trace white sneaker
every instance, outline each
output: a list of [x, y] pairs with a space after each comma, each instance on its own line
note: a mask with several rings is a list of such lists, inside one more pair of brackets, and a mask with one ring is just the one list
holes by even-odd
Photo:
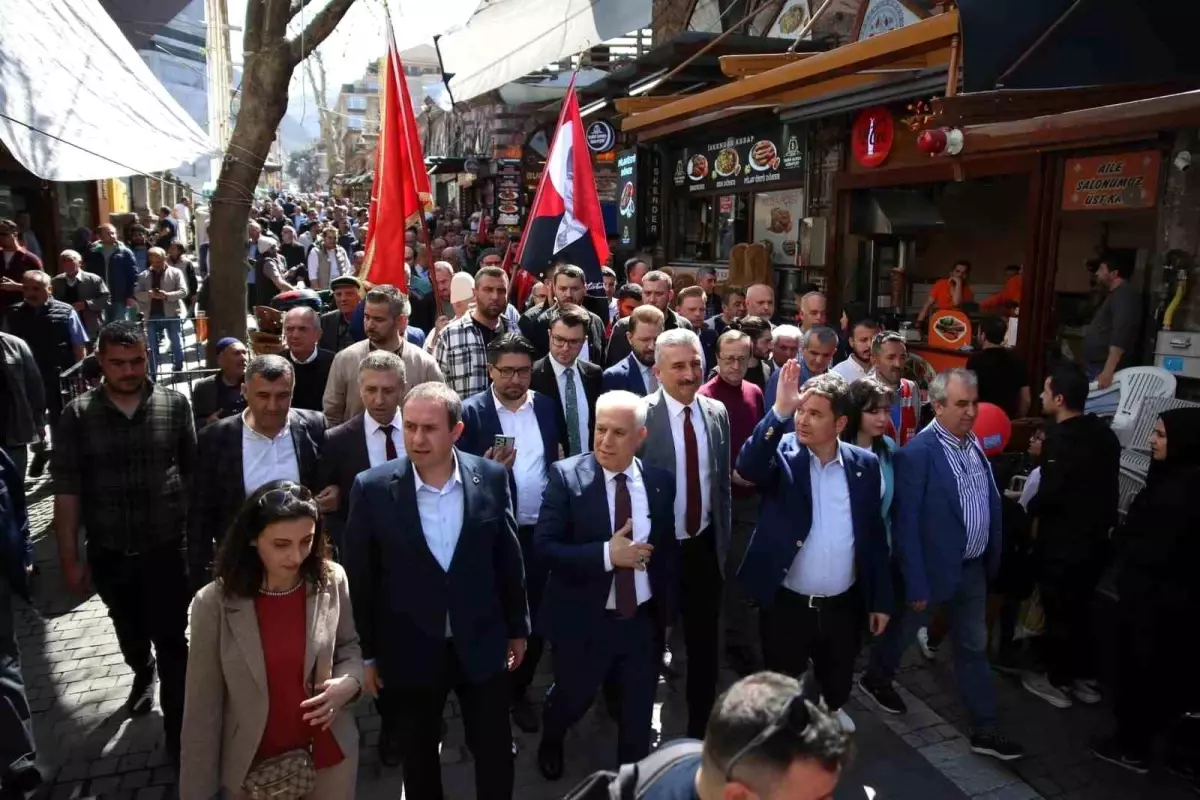
[[938, 647], [930, 645], [929, 640], [928, 631], [926, 627], [922, 627], [917, 630], [916, 638], [921, 652], [926, 659], [931, 661], [936, 659]]
[[1087, 705], [1094, 705], [1101, 702], [1102, 696], [1099, 690], [1099, 686], [1096, 681], [1084, 680], [1075, 680], [1070, 688], [1070, 692], [1078, 701]]
[[1041, 698], [1054, 707], [1062, 709], [1069, 708], [1072, 704], [1071, 699], [1062, 691], [1051, 684], [1046, 676], [1026, 671], [1022, 676], [1022, 686], [1030, 693]]
[[835, 713], [836, 720], [846, 734], [852, 734], [856, 732], [856, 726], [853, 720], [844, 709], [839, 708]]

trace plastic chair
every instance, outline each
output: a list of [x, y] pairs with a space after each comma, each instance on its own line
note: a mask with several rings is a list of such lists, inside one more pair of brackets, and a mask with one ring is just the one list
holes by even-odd
[[1176, 389], [1176, 380], [1175, 376], [1157, 367], [1149, 366], [1120, 369], [1114, 376], [1113, 386], [1108, 390], [1100, 390], [1097, 383], [1091, 384], [1088, 406], [1093, 407], [1093, 401], [1098, 395], [1110, 393], [1113, 387], [1120, 392], [1112, 422], [1112, 427], [1124, 447], [1136, 422], [1137, 407], [1144, 398], [1166, 398], [1173, 397]]

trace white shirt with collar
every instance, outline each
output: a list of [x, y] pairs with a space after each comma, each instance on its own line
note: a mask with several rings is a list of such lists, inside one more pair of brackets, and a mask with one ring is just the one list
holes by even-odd
[[516, 457], [512, 467], [517, 489], [516, 505], [518, 526], [530, 526], [536, 524], [540, 511], [543, 493], [548, 482], [548, 466], [545, 462], [544, 443], [534, 408], [532, 391], [528, 391], [525, 400], [515, 412], [504, 407], [492, 388], [493, 403], [504, 435], [515, 437]]
[[269, 438], [253, 429], [249, 423], [249, 410], [242, 411], [242, 460], [244, 489], [247, 497], [266, 483], [277, 480], [290, 480], [296, 483], [300, 482], [298, 458], [291, 435], [290, 422], [286, 422], [274, 438]]
[[632, 356], [634, 362], [640, 371], [647, 395], [657, 391], [660, 386], [657, 378], [653, 372], [653, 368], [642, 363], [636, 356]]
[[[675, 450], [676, 493], [674, 506], [676, 535], [678, 540], [686, 540], [690, 538], [686, 529], [686, 510], [687, 506], [686, 485], [686, 451], [684, 441], [684, 405], [672, 398], [665, 390], [662, 395], [668, 413]], [[711, 518], [711, 498], [712, 494], [711, 477], [712, 467], [710, 459], [705, 422], [698, 399], [694, 398], [691, 404], [691, 418], [696, 440], [701, 500], [701, 510], [699, 530], [703, 530], [709, 526]]]
[[319, 356], [320, 349], [319, 345], [314, 345], [313, 350], [309, 357], [302, 359], [298, 359], [293, 352], [289, 350], [289, 354], [294, 364], [302, 365], [314, 362]]
[[[364, 413], [364, 434], [369, 462], [371, 467], [376, 467], [388, 461], [386, 450], [386, 433], [382, 431], [382, 426], [368, 413]], [[401, 414], [398, 409], [391, 423], [392, 427], [391, 435], [396, 451], [397, 457], [406, 455], [403, 433], [403, 426]]]
[[[413, 468], [414, 486], [418, 513], [424, 537], [431, 552], [444, 571], [448, 573], [464, 522], [465, 499], [460, 466], [456, 453], [452, 451], [453, 470], [449, 479], [440, 490], [424, 483], [415, 466]], [[447, 610], [446, 637], [451, 638], [450, 618]]]
[[868, 372], [871, 367], [864, 368], [852, 355], [849, 358], [833, 366], [829, 371], [837, 374], [844, 378], [849, 384], [867, 375]]
[[[590, 418], [587, 399], [585, 394], [577, 359], [572, 367], [573, 379], [576, 387], [577, 409], [577, 420], [566, 419], [568, 425], [577, 425], [579, 433], [582, 452], [591, 452], [588, 444], [590, 425]], [[561, 364], [551, 356], [549, 360], [553, 370], [558, 388], [564, 417], [567, 413], [567, 393], [565, 372], [568, 368]]]
[[855, 582], [855, 541], [850, 498], [845, 466], [840, 446], [837, 456], [827, 464], [822, 465], [819, 458], [809, 450], [809, 474], [812, 502], [812, 522], [808, 536], [793, 561], [783, 585], [792, 591], [811, 596], [835, 596], [848, 591]]
[[[640, 467], [636, 462], [632, 462], [621, 474], [627, 475], [626, 485], [630, 494], [632, 530], [629, 539], [634, 543], [640, 544], [648, 541], [651, 530], [651, 524], [647, 494]], [[616, 484], [615, 475], [620, 474], [602, 468], [604, 476], [610, 529], [616, 533], [615, 514]], [[634, 579], [638, 606], [651, 598], [652, 594], [648, 572], [644, 570], [634, 570]], [[610, 552], [611, 542], [606, 542], [603, 550], [605, 571], [611, 573], [614, 569]], [[606, 609], [616, 610], [615, 576], [606, 602]]]

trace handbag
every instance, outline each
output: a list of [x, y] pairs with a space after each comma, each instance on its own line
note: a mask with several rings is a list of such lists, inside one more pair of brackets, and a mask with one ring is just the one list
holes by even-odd
[[[252, 766], [243, 783], [243, 790], [251, 800], [299, 800], [315, 789], [317, 777], [312, 755], [312, 739], [306, 747], [292, 750], [264, 760]], [[310, 698], [315, 690], [316, 668], [315, 663], [308, 684]]]

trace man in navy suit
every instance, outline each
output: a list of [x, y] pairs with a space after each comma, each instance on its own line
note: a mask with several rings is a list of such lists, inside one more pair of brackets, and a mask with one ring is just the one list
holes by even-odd
[[[870, 632], [878, 637], [887, 626], [892, 604], [889, 553], [882, 512], [880, 465], [875, 454], [838, 440], [847, 422], [849, 387], [839, 375], [819, 375], [799, 385], [801, 366], [794, 358], [783, 365], [777, 398], [739, 454], [736, 471], [764, 495], [761, 514], [738, 575], [740, 585], [761, 608], [760, 623], [765, 668], [798, 677], [807, 671], [810, 658], [825, 701], [849, 733], [855, 726], [842, 707], [850, 697], [864, 608], [868, 613]], [[788, 420], [794, 420], [795, 433], [785, 432]]]
[[[529, 389], [535, 348], [524, 336], [510, 332], [492, 340], [487, 349], [491, 389], [463, 402], [463, 434], [458, 442], [460, 450], [495, 461], [509, 470], [520, 542], [524, 561], [530, 615], [536, 619], [545, 579], [544, 572], [533, 561], [533, 531], [538, 519], [550, 467], [563, 453], [554, 401]], [[512, 717], [517, 726], [528, 733], [538, 731], [538, 715], [526, 695], [535, 674], [542, 650], [542, 638], [531, 634], [523, 663], [512, 675]]]
[[703, 362], [704, 381], [716, 369], [716, 346], [718, 335], [714, 329], [705, 325], [705, 318], [707, 298], [705, 291], [699, 286], [690, 286], [680, 290], [676, 297], [677, 310], [680, 316], [689, 321], [701, 342]]
[[972, 725], [972, 751], [1007, 761], [1022, 757], [1023, 749], [997, 732], [996, 695], [987, 658], [988, 631], [985, 619], [989, 579], [998, 572], [1002, 547], [1000, 498], [989, 464], [972, 429], [978, 412], [978, 382], [973, 372], [953, 368], [936, 376], [928, 388], [936, 419], [894, 455], [896, 513], [892, 529], [907, 604], [874, 651], [859, 686], [885, 711], [902, 714], [906, 709], [891, 684], [903, 652], [936, 604], [947, 606], [955, 650], [955, 676]]
[[458, 451], [454, 446], [462, 431], [462, 404], [456, 393], [444, 384], [431, 382], [416, 386], [407, 396], [402, 411], [406, 455], [368, 470], [355, 478], [344, 539], [344, 562], [351, 586], [354, 614], [365, 663], [364, 688], [372, 696], [385, 686], [394, 705], [403, 758], [405, 795], [413, 800], [442, 800], [439, 749], [442, 719], [447, 693], [453, 688], [462, 706], [465, 731], [475, 760], [476, 797], [486, 800], [512, 800], [514, 768], [508, 708], [509, 672], [521, 664], [530, 627], [525, 594], [524, 571], [506, 470], [498, 463]]
[[568, 729], [585, 713], [606, 676], [611, 675], [620, 703], [617, 763], [632, 763], [648, 755], [650, 727], [664, 630], [673, 620], [678, 588], [678, 550], [674, 529], [674, 479], [669, 472], [646, 465], [634, 455], [646, 436], [646, 407], [632, 392], [616, 391], [602, 395], [596, 406], [595, 452], [569, 458], [553, 465], [534, 536], [535, 556], [550, 569], [538, 626], [554, 647], [554, 681], [544, 705], [544, 734], [538, 750], [538, 767], [549, 781], [563, 776], [563, 740]]
[[[602, 377], [602, 392], [617, 390], [629, 391], [643, 397], [658, 390], [658, 381], [652, 370], [654, 365], [654, 343], [663, 331], [664, 319], [663, 312], [651, 304], [637, 307], [628, 318], [628, 331], [626, 335], [632, 352], [622, 360], [605, 370]], [[614, 336], [619, 335], [614, 329]]]

